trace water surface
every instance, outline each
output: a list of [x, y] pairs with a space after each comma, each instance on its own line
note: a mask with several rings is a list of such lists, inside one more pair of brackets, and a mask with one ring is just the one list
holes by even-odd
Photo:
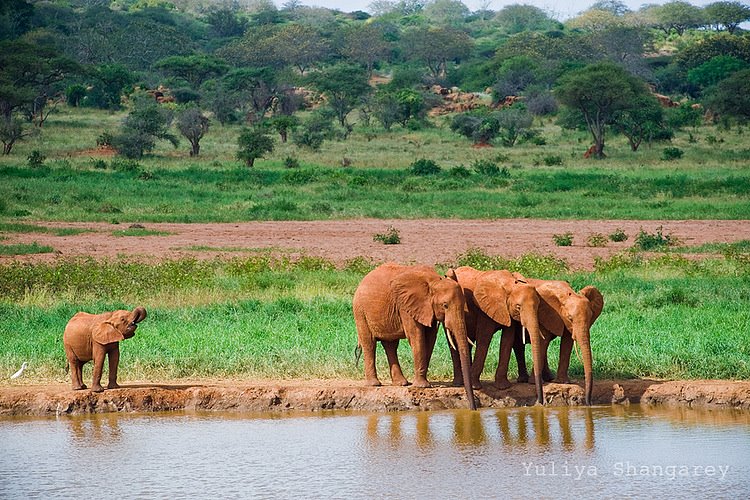
[[78, 417], [0, 419], [0, 498], [250, 498], [554, 498], [623, 497], [639, 498], [680, 497], [747, 498], [750, 493], [750, 413], [726, 410], [657, 409], [634, 406], [630, 407], [489, 409], [379, 414], [345, 413], [281, 416], [206, 413], [198, 414], [129, 415], [113, 414]]

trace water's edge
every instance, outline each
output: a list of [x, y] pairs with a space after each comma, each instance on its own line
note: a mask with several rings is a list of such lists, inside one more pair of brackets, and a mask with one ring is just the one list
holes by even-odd
[[[468, 407], [463, 389], [439, 383], [428, 389], [389, 386], [367, 387], [360, 381], [340, 380], [292, 381], [215, 381], [191, 383], [157, 384], [141, 383], [123, 384], [123, 388], [96, 393], [87, 390], [73, 391], [64, 384], [0, 386], [0, 416], [43, 416], [122, 412], [145, 413], [171, 411], [204, 411], [274, 412], [336, 410], [355, 410], [377, 412], [421, 410], [426, 411]], [[750, 409], [750, 381], [704, 380], [675, 381], [635, 380], [604, 380], [595, 382], [593, 404], [633, 404]], [[497, 408], [534, 405], [535, 400], [533, 384], [514, 384], [509, 390], [499, 391], [488, 383], [476, 392], [478, 407]], [[579, 406], [583, 404], [583, 389], [577, 384], [545, 384], [546, 403], [551, 406]]]

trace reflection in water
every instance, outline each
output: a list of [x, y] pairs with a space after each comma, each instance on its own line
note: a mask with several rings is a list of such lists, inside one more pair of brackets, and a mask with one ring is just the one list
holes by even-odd
[[533, 449], [540, 451], [558, 449], [570, 452], [591, 450], [595, 447], [594, 414], [592, 408], [550, 408], [533, 407], [479, 411], [458, 410], [436, 414], [427, 412], [375, 414], [369, 416], [367, 422], [368, 443], [374, 446], [385, 446], [395, 449], [402, 445], [412, 434], [417, 449], [430, 450], [440, 438], [440, 430], [434, 437], [430, 421], [445, 418], [450, 420], [452, 427], [451, 443], [457, 447], [477, 447], [495, 443], [499, 443], [509, 452]]
[[528, 497], [747, 497], [750, 490], [750, 412], [632, 407], [490, 409], [376, 414], [334, 413], [278, 416], [238, 414], [126, 415], [115, 414], [55, 419], [0, 418], [0, 498], [57, 497], [98, 497], [104, 492], [115, 498], [257, 497], [270, 498], [461, 498], [521, 496]]

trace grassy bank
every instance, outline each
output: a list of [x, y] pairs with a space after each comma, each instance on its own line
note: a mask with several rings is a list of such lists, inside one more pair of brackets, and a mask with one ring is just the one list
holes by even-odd
[[[355, 329], [350, 306], [353, 291], [371, 265], [360, 258], [340, 269], [320, 259], [287, 260], [256, 256], [242, 260], [200, 262], [192, 260], [169, 261], [156, 265], [119, 261], [72, 261], [55, 264], [7, 264], [0, 267], [0, 373], [12, 373], [25, 361], [31, 362], [27, 380], [66, 380], [61, 337], [65, 323], [77, 310], [100, 311], [144, 305], [150, 314], [133, 339], [122, 342], [122, 380], [159, 380], [196, 377], [361, 378], [363, 366], [354, 366]], [[475, 252], [457, 257], [450, 265], [470, 264], [482, 268], [506, 267], [532, 276], [568, 279], [577, 289], [589, 283], [598, 286], [605, 298], [605, 310], [592, 331], [596, 377], [721, 378], [750, 378], [750, 264], [746, 254], [729, 253], [723, 258], [694, 262], [670, 254], [648, 260], [635, 253], [599, 263], [595, 273], [569, 273], [563, 261], [532, 255], [509, 261]], [[430, 376], [436, 380], [448, 380], [452, 373], [447, 343], [440, 338], [430, 366]], [[402, 342], [401, 359], [410, 374], [412, 354]], [[380, 374], [387, 381], [386, 357], [379, 349]], [[491, 355], [484, 376], [491, 379], [497, 360]], [[571, 370], [575, 377], [583, 374], [578, 359], [573, 359]], [[558, 342], [553, 342], [550, 359], [555, 367]], [[90, 378], [90, 364], [85, 375]]]
[[[187, 145], [176, 150], [162, 143], [152, 154], [136, 162], [101, 155], [94, 145], [102, 130], [115, 130], [124, 113], [109, 114], [92, 110], [73, 110], [64, 107], [49, 119], [41, 134], [18, 144], [11, 156], [0, 157], [0, 219], [19, 220], [190, 222], [261, 220], [317, 220], [335, 218], [507, 218], [744, 219], [750, 218], [750, 144], [742, 129], [722, 130], [708, 125], [678, 133], [670, 145], [685, 151], [681, 159], [663, 160], [664, 143], [644, 146], [634, 154], [622, 137], [610, 136], [607, 145], [608, 159], [598, 161], [581, 158], [591, 139], [585, 133], [563, 130], [549, 120], [538, 123], [545, 144], [524, 143], [511, 148], [473, 148], [469, 141], [450, 131], [445, 118], [436, 119], [435, 127], [415, 132], [397, 128], [389, 132], [358, 128], [346, 141], [326, 142], [320, 151], [312, 151], [287, 143], [277, 143], [276, 150], [250, 170], [235, 159], [238, 126], [213, 126], [203, 141], [200, 158], [189, 158]], [[435, 161], [442, 170], [435, 175], [415, 175], [409, 165], [419, 157]], [[39, 165], [29, 166], [26, 159], [35, 150], [47, 158]], [[299, 168], [285, 168], [286, 159], [297, 160]], [[496, 169], [475, 168], [478, 161], [494, 165]]]

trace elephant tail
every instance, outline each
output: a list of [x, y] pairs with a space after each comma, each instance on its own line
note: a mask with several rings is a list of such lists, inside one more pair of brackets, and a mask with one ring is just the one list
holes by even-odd
[[355, 367], [358, 367], [358, 364], [363, 351], [362, 346], [358, 344], [354, 351], [355, 355]]

